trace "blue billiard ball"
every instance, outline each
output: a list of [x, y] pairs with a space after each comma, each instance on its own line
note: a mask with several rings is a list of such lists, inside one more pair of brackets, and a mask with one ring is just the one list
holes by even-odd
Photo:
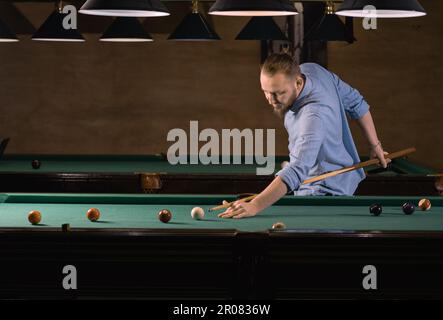
[[409, 202], [404, 203], [402, 207], [403, 212], [407, 215], [411, 215], [415, 210], [415, 205], [411, 202], [407, 201]]

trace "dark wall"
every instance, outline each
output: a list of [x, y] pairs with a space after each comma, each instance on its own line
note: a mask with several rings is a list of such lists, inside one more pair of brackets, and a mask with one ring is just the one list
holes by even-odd
[[[281, 121], [273, 115], [260, 89], [259, 79], [260, 43], [255, 41], [234, 41], [235, 36], [247, 22], [247, 18], [213, 17], [212, 21], [223, 40], [209, 43], [176, 43], [165, 40], [180, 19], [177, 15], [169, 20], [144, 20], [155, 39], [154, 43], [133, 44], [98, 43], [99, 33], [83, 33], [87, 41], [81, 44], [39, 43], [30, 40], [30, 35], [20, 35], [21, 42], [14, 44], [0, 43], [0, 137], [11, 137], [8, 153], [142, 154], [165, 152], [170, 144], [166, 140], [167, 132], [173, 128], [188, 128], [190, 120], [200, 120], [200, 128], [277, 128], [277, 154], [287, 154], [287, 136]], [[355, 21], [355, 35], [358, 41], [352, 45], [330, 44], [327, 57], [329, 68], [362, 92], [370, 103], [380, 137], [386, 149], [394, 151], [415, 145], [419, 150], [413, 157], [414, 161], [443, 171], [442, 149], [443, 139], [441, 132], [443, 117], [440, 95], [443, 83], [441, 58], [443, 21], [440, 17], [443, 7], [442, 1], [422, 0], [422, 4], [428, 11], [428, 17], [399, 20], [379, 20], [379, 29], [375, 31], [363, 31], [359, 22]], [[37, 28], [52, 10], [52, 4], [19, 3], [15, 7]], [[366, 153], [366, 144], [357, 127], [352, 126], [360, 153]], [[110, 20], [100, 19], [100, 24], [91, 26], [93, 30], [105, 29]], [[187, 10], [176, 10], [183, 16]]]
[[[443, 1], [419, 0], [429, 15], [423, 17], [408, 19], [379, 19], [377, 30], [363, 30], [361, 18], [354, 21], [355, 36], [358, 41], [351, 45], [329, 43], [328, 60], [329, 68], [358, 89], [364, 95], [371, 106], [371, 110], [378, 130], [380, 140], [389, 152], [415, 146], [418, 151], [410, 157], [418, 162], [443, 172], [443, 106], [441, 96], [443, 85], [443, 65], [441, 61], [443, 54], [443, 20], [440, 15], [443, 10]], [[364, 140], [357, 127], [353, 126], [358, 147], [362, 153], [366, 150]]]

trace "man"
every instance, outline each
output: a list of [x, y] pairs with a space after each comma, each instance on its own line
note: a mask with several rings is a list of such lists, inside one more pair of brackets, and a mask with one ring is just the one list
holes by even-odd
[[356, 170], [307, 185], [300, 185], [305, 179], [352, 165], [360, 161], [349, 127], [346, 115], [357, 121], [367, 140], [371, 150], [371, 157], [379, 158], [383, 167], [387, 165], [382, 147], [377, 135], [368, 105], [360, 93], [338, 78], [338, 76], [316, 64], [310, 62], [299, 66], [288, 54], [273, 54], [267, 58], [261, 68], [260, 81], [265, 96], [275, 113], [284, 119], [284, 124], [289, 136], [290, 164], [277, 173], [272, 183], [249, 203], [237, 202], [218, 216], [224, 218], [241, 218], [254, 216], [290, 192], [296, 195], [353, 195], [360, 181], [365, 177], [363, 169]]

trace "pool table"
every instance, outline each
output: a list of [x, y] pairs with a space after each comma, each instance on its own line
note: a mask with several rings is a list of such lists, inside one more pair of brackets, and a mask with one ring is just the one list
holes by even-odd
[[[186, 194], [236, 194], [261, 192], [272, 180], [274, 175], [256, 175], [257, 164], [245, 164], [244, 158], [240, 159], [242, 164], [230, 165], [169, 165], [165, 155], [131, 156], [82, 155], [15, 155], [5, 154], [0, 159], [0, 192], [42, 192], [105, 193], [143, 193]], [[359, 186], [356, 195], [438, 195], [443, 192], [443, 177], [428, 176], [435, 173], [431, 170], [413, 163], [406, 159], [395, 159], [387, 170], [374, 166], [366, 169], [367, 177]], [[280, 155], [276, 160], [276, 170], [280, 170], [281, 163], [288, 158]], [[41, 166], [35, 170], [31, 164], [33, 160], [40, 160]]]
[[[64, 298], [68, 299], [99, 298], [199, 298], [229, 299], [382, 298], [443, 298], [443, 197], [429, 197], [433, 207], [428, 211], [416, 211], [411, 215], [405, 215], [400, 206], [407, 200], [418, 203], [419, 197], [375, 197], [365, 196], [343, 197], [285, 197], [259, 215], [252, 218], [238, 220], [217, 218], [216, 213], [207, 210], [225, 199], [229, 201], [236, 199], [231, 195], [199, 195], [87, 194], [0, 194], [0, 298]], [[67, 265], [75, 266], [77, 273], [77, 290], [62, 289], [63, 269]], [[368, 265], [375, 266], [377, 274], [377, 290], [363, 290], [363, 268]], [[32, 225], [26, 220], [29, 210], [40, 210], [43, 220], [37, 225]], [[198, 205], [206, 210], [205, 219], [200, 221], [191, 219], [190, 209]], [[90, 222], [86, 217], [86, 211], [93, 206], [102, 212], [99, 222]], [[165, 208], [171, 210], [173, 216], [169, 223], [161, 223], [157, 217], [158, 211]], [[371, 203], [381, 203], [384, 212], [379, 216], [372, 216], [367, 209]], [[284, 222], [286, 229], [271, 229], [274, 222]], [[69, 223], [70, 229], [60, 227]]]

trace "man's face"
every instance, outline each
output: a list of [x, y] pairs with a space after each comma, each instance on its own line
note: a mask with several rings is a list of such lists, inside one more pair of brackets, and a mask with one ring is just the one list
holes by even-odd
[[262, 89], [268, 102], [273, 108], [275, 113], [280, 116], [284, 115], [289, 108], [295, 100], [298, 94], [296, 88], [296, 79], [288, 77], [282, 73], [277, 73], [271, 77], [268, 73], [261, 72], [260, 79]]

